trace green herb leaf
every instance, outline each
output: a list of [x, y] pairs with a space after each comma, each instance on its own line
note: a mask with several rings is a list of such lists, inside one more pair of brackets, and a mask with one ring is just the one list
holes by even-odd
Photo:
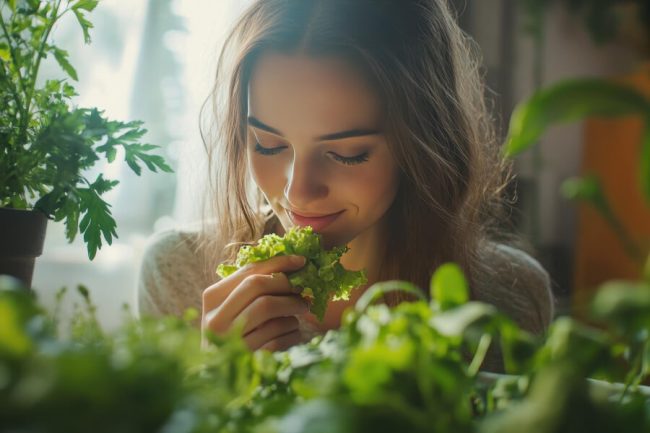
[[78, 81], [78, 77], [76, 71], [68, 61], [68, 53], [65, 51], [54, 47], [54, 56], [58, 63], [61, 67], [73, 80]]
[[413, 284], [403, 281], [394, 280], [392, 281], [384, 281], [376, 283], [369, 287], [357, 301], [355, 305], [355, 309], [360, 312], [365, 311], [372, 303], [381, 298], [385, 294], [398, 291], [407, 293], [422, 301], [426, 299], [421, 290]]
[[93, 24], [85, 18], [82, 12], [78, 9], [73, 9], [73, 13], [74, 13], [82, 29], [83, 34], [85, 43], [87, 44], [91, 43], [91, 39], [89, 31], [90, 28], [93, 28]]
[[90, 184], [88, 188], [80, 188], [78, 192], [80, 200], [81, 212], [83, 215], [79, 224], [79, 230], [84, 236], [84, 241], [87, 243], [88, 255], [91, 260], [95, 257], [97, 250], [101, 248], [102, 244], [102, 236], [108, 244], [112, 244], [113, 237], [117, 238], [116, 227], [116, 223], [110, 211], [110, 205], [103, 200], [100, 195], [114, 187], [118, 182], [105, 180], [101, 174], [94, 183]]
[[82, 9], [91, 12], [95, 9], [99, 2], [98, 0], [80, 0], [75, 3], [75, 4], [71, 6], [73, 10]]
[[443, 311], [466, 303], [469, 299], [469, 290], [467, 282], [460, 267], [454, 263], [447, 263], [442, 265], [437, 269], [432, 277], [430, 287], [432, 300], [436, 302]]
[[159, 169], [165, 172], [173, 172], [173, 169], [167, 165], [162, 157], [157, 155], [151, 155], [147, 153], [149, 150], [157, 148], [159, 146], [136, 144], [128, 144], [124, 143], [123, 146], [125, 150], [125, 160], [131, 169], [139, 176], [141, 173], [141, 168], [137, 161], [143, 162], [150, 170], [155, 172]]
[[527, 101], [517, 106], [514, 111], [511, 118], [508, 136], [504, 149], [507, 156], [514, 156], [528, 148], [539, 139], [548, 127], [556, 123], [564, 123], [579, 120], [589, 116], [619, 116], [640, 115], [650, 120], [650, 102], [639, 92], [628, 86], [599, 79], [577, 79], [564, 81], [555, 85], [537, 92]]
[[5, 43], [0, 43], [0, 60], [6, 62], [10, 61], [11, 57], [10, 51], [8, 45]]
[[600, 180], [595, 175], [587, 175], [583, 178], [571, 178], [563, 182], [561, 189], [564, 196], [572, 200], [576, 200], [583, 201], [592, 206], [605, 220], [617, 236], [628, 255], [633, 259], [641, 262], [645, 259], [644, 250], [630, 234], [617, 215], [607, 199], [603, 191]]

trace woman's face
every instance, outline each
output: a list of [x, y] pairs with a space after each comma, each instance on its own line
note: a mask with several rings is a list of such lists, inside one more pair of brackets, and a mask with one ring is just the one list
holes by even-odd
[[330, 57], [312, 57], [267, 53], [258, 60], [252, 74], [249, 90], [248, 136], [247, 151], [249, 168], [256, 183], [270, 204], [285, 230], [294, 226], [312, 225], [316, 231], [322, 234], [326, 246], [345, 245], [362, 234], [383, 233], [382, 220], [395, 198], [398, 187], [399, 172], [382, 131], [382, 112], [379, 100], [361, 74], [342, 60]]

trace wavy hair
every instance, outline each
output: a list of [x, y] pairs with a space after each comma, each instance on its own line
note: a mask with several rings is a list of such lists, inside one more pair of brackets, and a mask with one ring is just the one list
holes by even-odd
[[[423, 288], [428, 287], [432, 272], [443, 262], [452, 261], [460, 264], [472, 282], [478, 274], [489, 270], [485, 257], [479, 253], [482, 243], [498, 235], [503, 221], [504, 188], [511, 178], [510, 164], [501, 158], [495, 132], [486, 102], [480, 55], [475, 44], [457, 25], [456, 19], [445, 0], [258, 0], [245, 11], [228, 36], [220, 54], [214, 87], [211, 97], [213, 111], [210, 115], [212, 129], [203, 135], [209, 159], [211, 185], [210, 206], [215, 215], [214, 223], [204, 227], [204, 246], [224, 258], [223, 252], [213, 249], [228, 244], [224, 259], [234, 259], [238, 244], [257, 240], [276, 220], [248, 173], [246, 164], [247, 92], [252, 69], [260, 55], [267, 51], [314, 56], [337, 55], [361, 69], [379, 96], [386, 122], [383, 126], [392, 154], [400, 169], [400, 189], [389, 211], [390, 227], [380, 280], [399, 279], [409, 281]], [[388, 301], [395, 303], [406, 298], [397, 295]]]

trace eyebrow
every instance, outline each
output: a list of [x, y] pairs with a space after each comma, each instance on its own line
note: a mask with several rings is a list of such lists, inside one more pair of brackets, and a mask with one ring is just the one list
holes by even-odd
[[[352, 129], [324, 135], [317, 138], [317, 141], [331, 141], [349, 138], [369, 136], [372, 135], [379, 135], [381, 131], [374, 129]], [[278, 130], [265, 124], [258, 119], [249, 115], [248, 120], [249, 125], [279, 136], [284, 137], [284, 135]]]

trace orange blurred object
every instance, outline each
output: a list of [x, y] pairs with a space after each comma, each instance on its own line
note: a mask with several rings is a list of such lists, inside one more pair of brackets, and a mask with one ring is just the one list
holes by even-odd
[[[632, 237], [643, 245], [645, 253], [650, 245], [650, 206], [642, 194], [639, 182], [639, 164], [643, 126], [643, 121], [640, 117], [615, 119], [599, 118], [588, 119], [585, 123], [582, 174], [592, 173], [597, 175], [602, 181], [604, 192], [617, 216]], [[637, 279], [641, 276], [642, 267], [627, 255], [621, 243], [600, 215], [591, 207], [580, 204], [578, 212], [578, 225], [576, 243], [573, 303], [574, 309], [584, 305], [593, 294], [599, 284], [610, 279]], [[650, 61], [645, 61], [634, 74], [615, 78], [617, 82], [626, 83], [636, 88], [650, 98]]]

